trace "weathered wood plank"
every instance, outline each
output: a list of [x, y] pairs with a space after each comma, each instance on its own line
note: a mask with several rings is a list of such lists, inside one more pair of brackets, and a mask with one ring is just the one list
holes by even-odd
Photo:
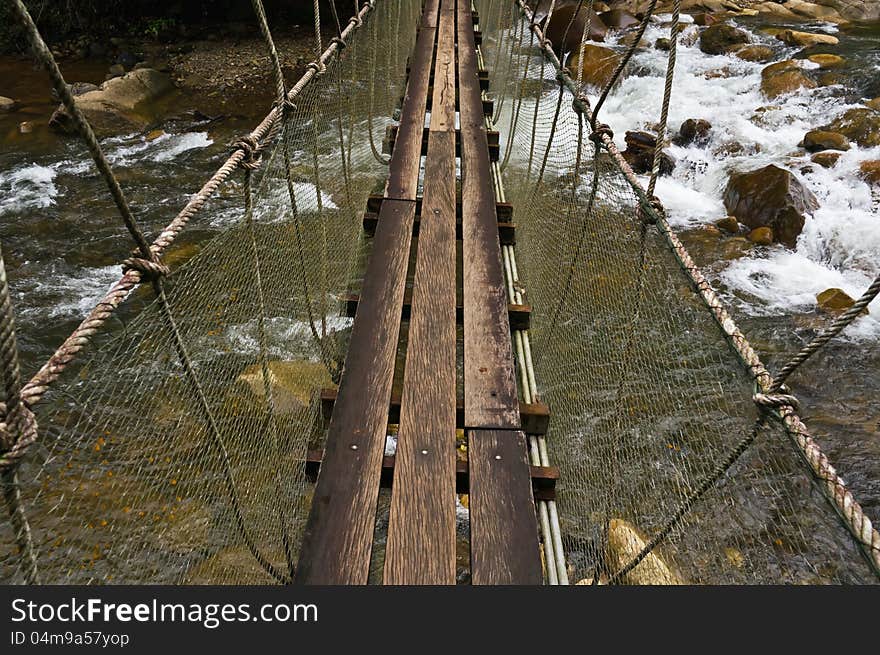
[[[416, 196], [422, 145], [422, 135], [424, 127], [430, 71], [433, 60], [433, 50], [437, 29], [433, 27], [424, 27], [419, 30], [413, 62], [401, 111], [401, 118], [394, 150], [390, 163], [389, 178], [386, 184], [385, 197], [395, 199], [415, 200]], [[439, 0], [429, 0], [436, 4]]]
[[438, 24], [440, 0], [425, 0], [422, 15], [419, 23], [420, 27], [436, 28]]
[[480, 585], [542, 584], [542, 570], [537, 522], [527, 459], [525, 437], [521, 431], [496, 430], [475, 430], [468, 433], [468, 451], [470, 478], [471, 569], [472, 583]]
[[[499, 223], [510, 222], [513, 220], [513, 206], [507, 202], [496, 202], [496, 212]], [[376, 194], [371, 194], [367, 200], [367, 212], [378, 212], [382, 202], [384, 200], [384, 196]], [[417, 195], [416, 202], [416, 211], [417, 215], [421, 215], [421, 197]], [[458, 197], [456, 210], [458, 219], [462, 217], [462, 213], [461, 201]]]
[[336, 403], [328, 431], [325, 459], [317, 484], [301, 548], [294, 582], [304, 584], [366, 584], [368, 576], [382, 458], [384, 451], [390, 399], [404, 290], [415, 208], [414, 201], [387, 201], [382, 204], [382, 215], [369, 261]]
[[516, 429], [520, 426], [513, 356], [506, 312], [507, 304], [502, 269], [493, 186], [491, 182], [489, 156], [477, 68], [470, 0], [458, 0], [458, 43], [460, 118], [462, 161], [462, 203], [464, 331], [464, 369], [465, 421], [468, 428], [493, 428]]
[[[516, 242], [516, 224], [499, 220], [498, 224], [499, 238], [502, 245], [514, 245]], [[362, 223], [364, 231], [367, 236], [373, 236], [378, 220], [378, 214], [371, 212], [364, 212]], [[420, 227], [421, 217], [418, 212], [415, 217], [414, 228], [414, 236], [418, 236]], [[456, 239], [461, 240], [461, 221], [457, 218], [456, 229]]]
[[[526, 330], [530, 329], [531, 310], [531, 305], [508, 304], [507, 306], [510, 330]], [[356, 294], [353, 294], [343, 297], [344, 307], [344, 314], [348, 317], [352, 318], [356, 315], [357, 307], [360, 301], [360, 296]], [[412, 302], [411, 295], [405, 294], [402, 309], [402, 319], [410, 322], [412, 314]], [[463, 318], [464, 310], [463, 306], [457, 305], [455, 318], [458, 324], [463, 324]]]

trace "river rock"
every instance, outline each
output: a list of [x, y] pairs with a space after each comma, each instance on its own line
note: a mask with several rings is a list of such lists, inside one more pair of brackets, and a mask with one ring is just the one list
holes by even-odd
[[786, 44], [792, 46], [806, 47], [820, 44], [825, 45], [835, 45], [839, 44], [839, 39], [831, 35], [803, 32], [792, 30], [784, 30], [776, 34], [776, 38]]
[[114, 64], [109, 68], [108, 75], [111, 78], [121, 77], [125, 74], [126, 70], [121, 64]]
[[607, 28], [617, 30], [623, 30], [640, 25], [640, 20], [627, 11], [620, 9], [613, 9], [600, 14], [600, 18]]
[[796, 60], [786, 60], [769, 65], [762, 70], [761, 89], [765, 96], [772, 99], [784, 94], [791, 93], [803, 88], [812, 89], [817, 87], [816, 82], [802, 69]]
[[812, 153], [828, 150], [848, 151], [851, 146], [849, 141], [843, 134], [821, 130], [812, 130], [805, 135], [803, 142], [803, 147], [808, 151]]
[[836, 10], [844, 19], [856, 21], [870, 21], [880, 19], [880, 4], [875, 0], [814, 0], [815, 4], [830, 7]]
[[10, 113], [14, 111], [18, 108], [18, 103], [14, 100], [10, 98], [4, 96], [0, 96], [0, 113]]
[[721, 245], [721, 258], [727, 261], [732, 261], [748, 255], [754, 244], [745, 237], [738, 236], [734, 236], [723, 241]]
[[[96, 90], [88, 92], [76, 98], [76, 103], [99, 136], [103, 136], [144, 129], [151, 121], [157, 119], [156, 103], [172, 92], [174, 87], [169, 76], [151, 69], [139, 69], [123, 76], [109, 80]], [[75, 130], [73, 122], [63, 107], [59, 107], [52, 116], [49, 123], [52, 128], [63, 133], [71, 133]]]
[[701, 119], [687, 119], [681, 124], [679, 132], [679, 136], [676, 143], [680, 145], [687, 145], [691, 144], [700, 145], [706, 145], [710, 138], [712, 126], [707, 120]]
[[[555, 9], [546, 30], [546, 36], [553, 45], [554, 51], [561, 56], [566, 53], [579, 51], [587, 20], [587, 10], [585, 6], [578, 11], [578, 6], [564, 6]], [[588, 39], [595, 41], [604, 41], [607, 29], [599, 17], [594, 12], [591, 16]], [[575, 14], [574, 23], [570, 23]]]
[[33, 132], [34, 126], [33, 122], [29, 121], [24, 121], [19, 124], [19, 132], [22, 134], [29, 134]]
[[817, 294], [816, 298], [819, 310], [825, 313], [834, 314], [841, 314], [854, 305], [855, 300], [844, 291], [838, 288], [831, 288]]
[[769, 0], [755, 5], [760, 14], [769, 14], [775, 18], [790, 19], [797, 19], [797, 15], [776, 0], [772, 1]]
[[775, 53], [771, 47], [763, 45], [748, 45], [740, 47], [732, 52], [736, 57], [746, 61], [762, 63], [769, 62], [775, 57]]
[[671, 42], [669, 38], [661, 37], [656, 40], [654, 45], [655, 49], [663, 51], [669, 51], [671, 48]]
[[880, 185], [880, 160], [871, 160], [869, 161], [865, 161], [860, 164], [860, 171], [861, 177], [871, 184], [876, 185]]
[[[626, 148], [622, 155], [637, 174], [646, 174], [652, 170], [656, 140], [655, 136], [646, 132], [636, 131], [628, 131], [625, 136]], [[668, 175], [674, 170], [675, 160], [665, 152], [660, 152], [659, 175]]]
[[568, 61], [568, 67], [572, 72], [572, 78], [577, 79], [579, 68], [581, 72], [583, 82], [601, 89], [605, 87], [610, 81], [621, 60], [621, 56], [616, 52], [608, 48], [591, 44], [585, 44], [583, 54], [583, 64], [580, 63], [579, 52], [572, 53]]
[[786, 8], [799, 17], [817, 20], [840, 22], [842, 18], [838, 11], [831, 7], [823, 5], [819, 3], [802, 0], [786, 0], [785, 4]]
[[[320, 363], [303, 360], [268, 362], [269, 378], [276, 410], [280, 413], [293, 413], [308, 407], [311, 401], [312, 392], [316, 389], [329, 386], [331, 381], [324, 366]], [[265, 399], [265, 385], [261, 365], [255, 364], [245, 369], [238, 377], [238, 381], [246, 384], [257, 399]]]
[[841, 133], [851, 141], [864, 148], [880, 146], [880, 111], [869, 108], [855, 108], [847, 111], [840, 117], [820, 129], [828, 131]]
[[722, 231], [732, 234], [737, 234], [740, 228], [738, 220], [735, 216], [728, 216], [715, 222], [715, 225]]
[[708, 54], [714, 55], [723, 54], [729, 51], [734, 46], [741, 44], [749, 43], [749, 39], [748, 34], [744, 31], [724, 23], [720, 23], [710, 26], [703, 31], [700, 36], [699, 43], [700, 50]]
[[869, 108], [880, 112], [880, 97], [869, 100], [864, 103]]
[[[608, 524], [607, 547], [606, 558], [611, 571], [618, 571], [635, 558], [645, 548], [647, 541], [634, 526], [622, 519], [611, 519]], [[669, 566], [662, 558], [658, 550], [654, 549], [631, 571], [622, 578], [621, 583], [635, 585], [678, 585], [683, 584], [681, 578], [672, 571]]]
[[829, 151], [816, 152], [811, 158], [812, 162], [825, 168], [832, 168], [837, 162], [841, 156], [841, 152]]
[[760, 169], [746, 172], [736, 172], [731, 175], [724, 193], [724, 202], [728, 212], [749, 228], [768, 227], [772, 229], [776, 240], [790, 247], [794, 247], [805, 222], [805, 214], [814, 211], [820, 205], [815, 197], [791, 172], [771, 164]]
[[821, 53], [810, 55], [807, 59], [813, 63], [819, 65], [820, 69], [829, 69], [842, 67], [847, 62], [844, 58], [838, 55]]
[[774, 240], [774, 235], [772, 229], [768, 227], [759, 227], [750, 232], [747, 237], [749, 241], [756, 245], [768, 246], [772, 244]]
[[693, 22], [697, 25], [702, 27], [706, 27], [718, 23], [718, 18], [713, 14], [705, 12], [700, 12], [692, 14]]

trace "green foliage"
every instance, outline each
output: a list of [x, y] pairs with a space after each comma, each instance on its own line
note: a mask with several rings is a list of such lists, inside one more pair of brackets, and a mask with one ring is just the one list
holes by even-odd
[[144, 20], [143, 34], [154, 39], [158, 39], [160, 35], [173, 29], [176, 27], [177, 23], [176, 19], [172, 18], [152, 18]]

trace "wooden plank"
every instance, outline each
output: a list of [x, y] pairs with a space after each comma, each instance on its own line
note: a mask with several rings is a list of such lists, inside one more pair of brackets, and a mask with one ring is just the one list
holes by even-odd
[[294, 582], [302, 584], [367, 584], [382, 460], [385, 445], [388, 414], [406, 275], [415, 209], [414, 201], [389, 201], [382, 203], [382, 215], [369, 261], [336, 403], [328, 431], [325, 460], [317, 484], [301, 548]]
[[412, 302], [396, 459], [396, 481], [391, 503], [384, 573], [384, 584], [455, 584], [456, 483], [456, 237], [455, 105], [454, 0], [442, 0], [439, 18], [433, 101], [424, 178], [423, 209], [413, 286]]
[[503, 278], [494, 194], [491, 180], [488, 148], [478, 76], [470, 0], [458, 0], [458, 40], [460, 119], [462, 150], [462, 174], [464, 341], [464, 370], [465, 420], [467, 427], [517, 429], [520, 425], [513, 356], [506, 312], [507, 302]]
[[[509, 222], [513, 221], [513, 208], [512, 203], [495, 201], [498, 223]], [[375, 194], [371, 194], [367, 200], [367, 212], [378, 212], [384, 197], [383, 195]], [[417, 215], [421, 215], [421, 197], [417, 195], [416, 202], [416, 211]], [[461, 218], [462, 214], [461, 199], [457, 199], [457, 218]]]
[[[532, 489], [535, 500], [556, 500], [555, 486], [559, 478], [559, 468], [554, 466], [539, 466], [529, 465]], [[468, 494], [470, 489], [468, 461], [456, 460], [455, 467], [455, 494]], [[308, 479], [313, 482], [317, 479], [323, 459], [323, 450], [309, 450], [304, 464], [305, 474]], [[382, 462], [382, 473], [380, 479], [380, 487], [391, 489], [394, 483], [394, 474], [396, 459], [396, 455], [384, 455]]]
[[[494, 129], [486, 132], [488, 143], [490, 161], [498, 161], [500, 154], [500, 133]], [[395, 146], [398, 130], [397, 126], [388, 126], [386, 136], [383, 142], [383, 154], [392, 154]], [[429, 129], [425, 128], [423, 135], [422, 146], [422, 154], [427, 155]], [[456, 148], [455, 152], [456, 156], [460, 156], [461, 152], [460, 147], [460, 140], [458, 132], [456, 132]]]
[[537, 522], [526, 455], [525, 435], [520, 431], [494, 430], [474, 430], [469, 433], [468, 451], [470, 475], [471, 574], [473, 585], [542, 584], [542, 570]]
[[436, 28], [438, 23], [440, 0], [425, 0], [421, 18], [419, 25], [421, 27]]
[[[385, 196], [392, 199], [415, 200], [421, 156], [422, 136], [424, 125], [429, 81], [436, 31], [436, 27], [424, 27], [419, 30], [413, 62], [401, 111], [401, 118], [396, 142], [390, 165], [389, 179], [386, 184]], [[428, 0], [436, 5], [439, 0]]]

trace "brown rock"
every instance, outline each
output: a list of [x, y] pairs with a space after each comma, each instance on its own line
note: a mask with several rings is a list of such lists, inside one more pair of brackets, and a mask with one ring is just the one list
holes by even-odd
[[712, 14], [707, 12], [701, 12], [699, 13], [692, 14], [692, 17], [695, 24], [699, 26], [706, 27], [714, 24], [718, 22], [718, 18]]
[[771, 61], [775, 56], [773, 49], [768, 46], [762, 45], [746, 45], [735, 50], [733, 54], [737, 57], [746, 61], [763, 63]]
[[805, 214], [814, 211], [819, 205], [815, 197], [791, 172], [773, 165], [769, 165], [757, 170], [732, 173], [724, 193], [724, 202], [728, 211], [749, 228], [770, 227], [778, 241], [793, 248], [805, 222]]
[[[655, 136], [646, 132], [636, 131], [628, 131], [625, 136], [626, 150], [621, 154], [637, 174], [646, 174], [652, 170], [656, 140]], [[660, 176], [670, 174], [674, 168], [676, 162], [665, 152], [661, 152], [659, 167]]]
[[[586, 27], [587, 10], [585, 5], [579, 11], [577, 6], [568, 5], [555, 9], [546, 30], [546, 36], [551, 42], [556, 53], [560, 55], [570, 52], [578, 52], [583, 34]], [[594, 41], [604, 41], [607, 31], [599, 16], [593, 13], [591, 17], [588, 38]]]
[[34, 124], [30, 121], [24, 121], [19, 124], [19, 132], [22, 134], [29, 134], [33, 132], [34, 128]]
[[715, 222], [715, 225], [722, 231], [732, 234], [737, 234], [740, 229], [739, 223], [735, 216], [728, 216]]
[[580, 68], [583, 82], [599, 88], [604, 88], [610, 81], [614, 72], [621, 61], [621, 56], [611, 49], [587, 43], [584, 47], [583, 63], [580, 62], [579, 52], [574, 53], [569, 57], [568, 68], [572, 71], [572, 75], [576, 80]]
[[709, 141], [711, 133], [712, 127], [711, 123], [703, 119], [687, 119], [680, 127], [677, 143], [681, 145], [695, 144], [700, 145], [705, 145]]
[[719, 23], [710, 26], [703, 31], [700, 36], [700, 49], [705, 53], [715, 55], [727, 53], [734, 46], [741, 44], [749, 43], [749, 38], [747, 33], [730, 25], [723, 23]]
[[820, 66], [820, 69], [829, 69], [842, 67], [846, 61], [844, 58], [838, 55], [830, 54], [817, 54], [808, 56], [808, 60]]
[[784, 94], [791, 93], [801, 88], [813, 89], [817, 86], [816, 82], [807, 75], [795, 60], [787, 60], [766, 66], [762, 71], [761, 89], [765, 96], [772, 99]]
[[821, 130], [812, 130], [805, 135], [803, 142], [803, 147], [808, 151], [812, 153], [828, 150], [847, 151], [851, 148], [849, 140], [843, 134]]
[[747, 238], [743, 237], [734, 236], [722, 242], [721, 249], [721, 257], [725, 260], [729, 261], [737, 259], [747, 255], [752, 250], [753, 244]]
[[872, 160], [870, 161], [865, 161], [860, 164], [860, 171], [861, 177], [871, 184], [876, 185], [880, 185], [880, 160]]
[[[854, 305], [855, 300], [844, 291], [838, 288], [831, 288], [819, 293], [816, 297], [819, 310], [823, 312], [836, 315], [841, 314]], [[866, 309], [863, 313], [868, 313]]]
[[841, 156], [841, 152], [828, 151], [824, 151], [814, 154], [811, 158], [812, 162], [826, 168], [832, 168], [837, 162]]
[[757, 245], [768, 246], [772, 244], [774, 240], [774, 237], [772, 229], [768, 227], [760, 227], [751, 231], [747, 237], [749, 241]]
[[784, 30], [776, 35], [776, 38], [786, 44], [792, 46], [806, 47], [820, 44], [825, 45], [836, 45], [840, 42], [836, 37], [829, 35], [803, 32], [792, 30]]
[[871, 147], [880, 146], [880, 111], [868, 108], [855, 108], [847, 111], [842, 116], [821, 129], [828, 131], [841, 133], [851, 141], [862, 147]]
[[600, 16], [602, 21], [609, 29], [622, 30], [637, 26], [641, 23], [637, 18], [625, 10], [619, 9], [614, 9], [604, 12]]
[[0, 113], [10, 113], [14, 111], [18, 108], [18, 103], [14, 100], [8, 97], [0, 96]]
[[880, 112], [880, 97], [868, 101], [864, 104], [869, 108]]
[[654, 45], [655, 49], [663, 51], [669, 51], [671, 47], [671, 43], [670, 39], [665, 37], [661, 37], [656, 40]]

